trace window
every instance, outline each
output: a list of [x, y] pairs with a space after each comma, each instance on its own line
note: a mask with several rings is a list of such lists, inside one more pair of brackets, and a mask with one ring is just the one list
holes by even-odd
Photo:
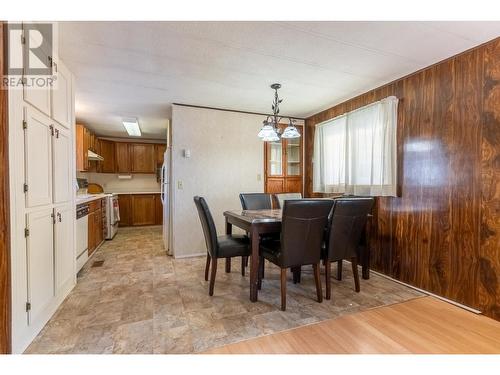
[[314, 144], [313, 187], [314, 192], [327, 193], [340, 193], [370, 196], [396, 196], [396, 190], [397, 162], [396, 158], [397, 110], [398, 99], [394, 97], [389, 97], [380, 101], [319, 124], [316, 128]]

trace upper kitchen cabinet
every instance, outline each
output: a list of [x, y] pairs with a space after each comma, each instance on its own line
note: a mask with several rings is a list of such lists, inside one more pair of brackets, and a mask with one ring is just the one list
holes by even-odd
[[115, 142], [115, 152], [116, 160], [115, 158], [116, 166], [116, 172], [121, 173], [129, 173], [131, 169], [130, 157], [129, 148], [129, 144], [124, 142]]
[[146, 144], [132, 143], [129, 148], [130, 152], [131, 170], [132, 173], [155, 173], [156, 169], [155, 161], [156, 162], [155, 144]]
[[60, 60], [55, 67], [57, 79], [55, 85], [51, 91], [52, 95], [51, 99], [52, 105], [52, 117], [61, 125], [69, 129], [72, 123], [72, 75], [62, 62]]
[[104, 160], [100, 162], [99, 161], [98, 172], [107, 173], [114, 173], [116, 169], [115, 162], [115, 142], [107, 140], [101, 139], [98, 141], [99, 145], [98, 150], [98, 154], [102, 156]]
[[76, 169], [81, 172], [88, 170], [88, 158], [87, 154], [88, 150], [88, 138], [86, 134], [87, 130], [82, 124], [77, 124], [76, 127]]
[[156, 165], [157, 167], [161, 167], [163, 164], [164, 158], [164, 154], [167, 148], [167, 145], [165, 144], [157, 144], [155, 145], [156, 153]]
[[52, 140], [55, 130], [53, 125], [51, 119], [33, 108], [28, 107], [25, 109], [24, 130], [25, 175], [25, 184], [24, 189], [26, 196], [26, 207], [32, 207], [50, 204], [52, 203]]

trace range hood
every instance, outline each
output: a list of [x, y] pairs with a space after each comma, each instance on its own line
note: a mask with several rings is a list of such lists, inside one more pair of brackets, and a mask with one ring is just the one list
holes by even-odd
[[95, 161], [103, 161], [104, 159], [103, 157], [97, 154], [90, 150], [88, 150], [88, 160]]

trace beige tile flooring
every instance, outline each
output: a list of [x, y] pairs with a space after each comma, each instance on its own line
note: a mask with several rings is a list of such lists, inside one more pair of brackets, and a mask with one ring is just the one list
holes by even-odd
[[[361, 293], [355, 293], [349, 265], [344, 266], [344, 277], [342, 281], [332, 280], [332, 300], [320, 304], [315, 301], [315, 289], [311, 270], [304, 269], [301, 284], [287, 283], [287, 312], [280, 312], [279, 268], [266, 263], [266, 274], [257, 304], [249, 301], [249, 278], [241, 276], [239, 259], [234, 259], [231, 274], [224, 273], [223, 260], [220, 260], [213, 298], [208, 296], [208, 283], [204, 281], [205, 257], [182, 259], [177, 260], [167, 256], [162, 246], [161, 227], [121, 228], [114, 240], [105, 243], [80, 273], [77, 285], [42, 331], [28, 348], [25, 353], [195, 353], [234, 342], [269, 334], [371, 308], [400, 302], [421, 296], [418, 292], [374, 274], [367, 280], [361, 280]], [[90, 267], [95, 260], [104, 260], [102, 267]]]

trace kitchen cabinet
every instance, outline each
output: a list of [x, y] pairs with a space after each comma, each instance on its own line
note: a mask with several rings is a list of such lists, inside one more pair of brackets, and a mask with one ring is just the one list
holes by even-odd
[[102, 201], [103, 200], [100, 199], [89, 202], [88, 229], [88, 256], [92, 255], [95, 250], [100, 246], [104, 239], [102, 212]]
[[119, 196], [118, 194], [118, 199], [120, 218], [119, 226], [122, 227], [127, 226], [131, 226], [132, 224], [132, 217], [131, 210], [132, 212], [131, 201], [131, 195], [124, 194], [120, 194]]
[[107, 140], [102, 139], [98, 140], [99, 144], [98, 150], [98, 154], [102, 156], [105, 160], [98, 162], [98, 172], [105, 173], [114, 173], [116, 169], [115, 164], [115, 142]]
[[88, 217], [88, 255], [90, 256], [95, 250], [97, 245], [96, 242], [96, 225], [95, 212], [89, 212]]
[[38, 111], [30, 107], [25, 108], [24, 131], [25, 172], [25, 180], [26, 206], [31, 207], [44, 205], [52, 203], [52, 137], [54, 133], [54, 127], [50, 118]]
[[75, 214], [73, 207], [70, 203], [66, 205], [55, 208], [54, 240], [55, 262], [55, 282], [56, 294], [58, 294], [62, 291], [66, 290], [68, 284], [73, 282], [75, 275], [74, 265], [75, 255], [73, 248], [73, 241], [74, 223], [73, 219]]
[[80, 124], [76, 124], [75, 134], [76, 140], [76, 171], [86, 171], [86, 159], [85, 144], [84, 140], [85, 136], [85, 127]]
[[156, 162], [155, 145], [153, 144], [145, 144], [133, 143], [129, 145], [131, 168], [131, 173], [155, 173], [156, 169], [155, 160]]
[[161, 201], [161, 194], [155, 194], [155, 224], [158, 225], [162, 225], [163, 219], [163, 205]]
[[156, 157], [156, 164], [157, 168], [160, 168], [163, 164], [164, 158], [164, 154], [167, 148], [167, 145], [165, 144], [157, 144], [155, 145]]
[[[302, 184], [303, 176], [303, 136], [299, 138], [287, 139], [282, 139], [276, 142], [265, 142], [264, 146], [265, 158], [265, 163], [264, 167], [265, 173], [265, 193], [290, 193], [294, 192], [303, 193], [303, 188]], [[303, 126], [296, 126], [297, 130], [303, 135]], [[279, 125], [283, 131], [286, 125]]]
[[121, 173], [129, 173], [131, 170], [130, 157], [129, 148], [129, 144], [124, 142], [115, 142], [115, 152], [116, 160], [115, 158], [116, 166], [116, 172]]
[[52, 136], [52, 149], [53, 171], [53, 202], [57, 204], [61, 203], [70, 202], [72, 195], [72, 181], [69, 177], [71, 174], [71, 148], [71, 139], [70, 132], [57, 124], [54, 129], [54, 136]]
[[28, 312], [28, 325], [31, 325], [41, 320], [53, 299], [55, 295], [54, 286], [54, 276], [53, 211], [52, 207], [48, 207], [26, 214], [26, 245], [27, 267], [29, 271], [27, 275], [28, 291], [28, 304], [26, 309]]
[[131, 196], [132, 218], [132, 223], [134, 226], [149, 225], [153, 225], [156, 223], [155, 198], [155, 194], [134, 194]]
[[67, 129], [70, 128], [72, 121], [72, 75], [62, 62], [58, 60], [56, 73], [57, 75], [57, 79], [56, 86], [51, 90], [52, 118]]

